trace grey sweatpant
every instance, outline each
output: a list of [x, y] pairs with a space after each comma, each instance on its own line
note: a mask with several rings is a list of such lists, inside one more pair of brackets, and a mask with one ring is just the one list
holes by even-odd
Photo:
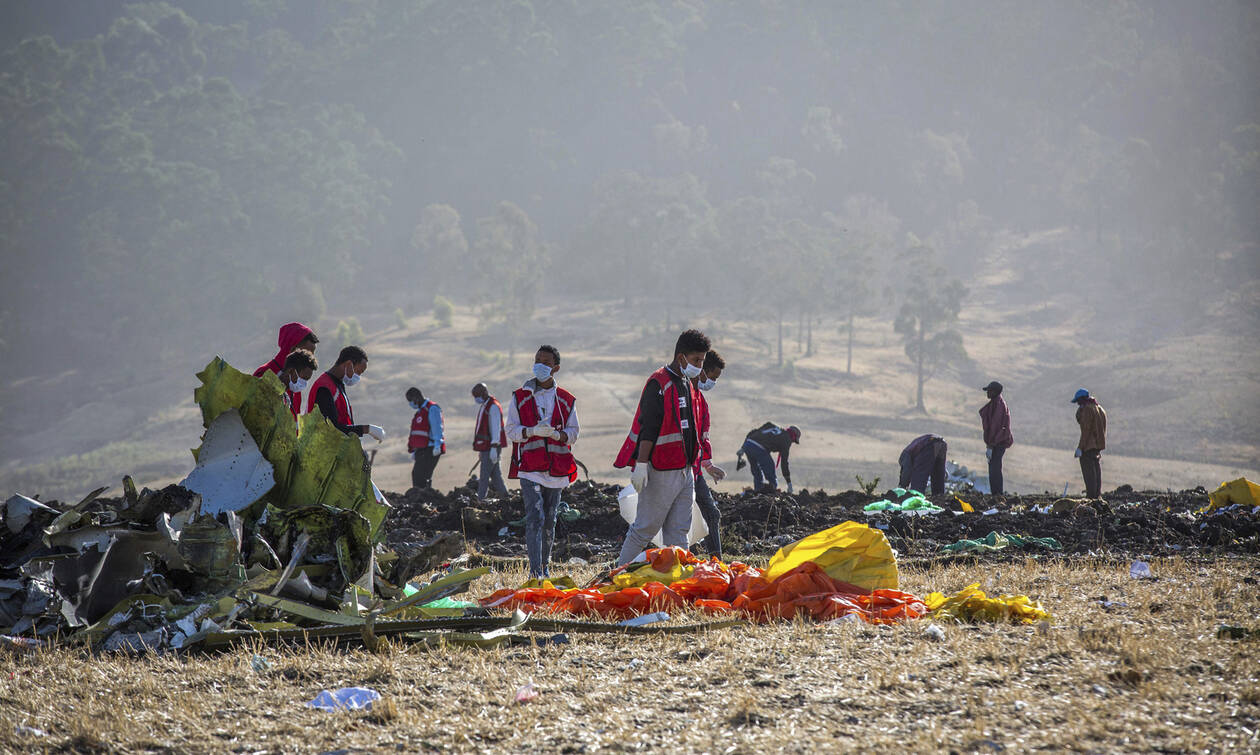
[[689, 466], [679, 470], [662, 471], [649, 467], [646, 486], [639, 495], [635, 521], [628, 529], [617, 563], [621, 565], [628, 563], [648, 546], [657, 532], [662, 532], [664, 545], [688, 548], [687, 536], [691, 526], [691, 518], [694, 499], [694, 472]]

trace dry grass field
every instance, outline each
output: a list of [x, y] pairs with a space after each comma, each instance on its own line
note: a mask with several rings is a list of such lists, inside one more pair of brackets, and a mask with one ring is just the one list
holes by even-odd
[[[791, 623], [743, 626], [694, 635], [636, 637], [607, 634], [570, 634], [570, 644], [480, 650], [393, 645], [374, 655], [361, 649], [244, 647], [220, 655], [100, 657], [69, 649], [5, 657], [0, 689], [0, 749], [11, 752], [576, 752], [661, 750], [720, 753], [853, 751], [871, 748], [917, 751], [1254, 752], [1260, 749], [1260, 641], [1217, 639], [1220, 623], [1255, 626], [1260, 617], [1260, 559], [1152, 562], [1157, 580], [1131, 580], [1127, 562], [1083, 560], [983, 562], [903, 568], [903, 587], [913, 592], [952, 591], [977, 580], [989, 592], [1022, 592], [1041, 600], [1054, 621], [1037, 626], [945, 625], [941, 642], [925, 634], [926, 620], [893, 627]], [[354, 685], [371, 687], [385, 696], [374, 712], [323, 713], [303, 705], [321, 690]], [[473, 585], [474, 596], [523, 578], [519, 572], [496, 572]], [[513, 693], [531, 680], [542, 692], [535, 701], [516, 705]], [[254, 655], [265, 657], [270, 668], [253, 670]]]

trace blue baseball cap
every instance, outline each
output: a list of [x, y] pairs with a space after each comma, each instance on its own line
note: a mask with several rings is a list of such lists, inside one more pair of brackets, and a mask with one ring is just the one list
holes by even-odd
[[1070, 403], [1078, 403], [1081, 399], [1090, 397], [1089, 392], [1083, 388], [1079, 388], [1076, 392]]

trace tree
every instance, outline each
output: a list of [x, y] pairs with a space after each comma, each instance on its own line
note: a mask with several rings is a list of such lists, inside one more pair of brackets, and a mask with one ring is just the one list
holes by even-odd
[[549, 246], [541, 239], [538, 228], [523, 210], [511, 202], [502, 200], [493, 215], [479, 219], [476, 223], [477, 234], [471, 257], [477, 269], [496, 270], [498, 277], [497, 297], [492, 298], [487, 292], [482, 292], [481, 307], [483, 319], [501, 329], [508, 341], [509, 359], [513, 358], [518, 340], [531, 321], [540, 295], [550, 254]]
[[877, 280], [879, 273], [878, 259], [891, 251], [900, 227], [900, 221], [890, 211], [885, 203], [863, 193], [846, 197], [839, 214], [823, 213], [829, 237], [836, 250], [834, 264], [828, 269], [836, 281], [830, 290], [843, 292], [835, 307], [845, 321], [844, 330], [847, 334], [847, 348], [846, 373], [852, 375], [853, 353], [857, 315], [870, 313], [876, 300]]
[[934, 250], [918, 242], [912, 235], [910, 245], [899, 261], [906, 272], [906, 284], [902, 291], [902, 302], [894, 324], [894, 330], [903, 337], [906, 355], [915, 366], [917, 380], [916, 409], [926, 413], [923, 397], [923, 386], [941, 367], [968, 359], [961, 334], [955, 329], [966, 289], [958, 279], [945, 280], [945, 271], [936, 260]]

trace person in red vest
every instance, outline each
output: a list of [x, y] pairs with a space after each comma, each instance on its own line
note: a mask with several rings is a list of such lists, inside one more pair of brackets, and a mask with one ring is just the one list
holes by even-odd
[[577, 478], [577, 468], [572, 452], [572, 445], [577, 440], [579, 428], [574, 396], [556, 384], [555, 375], [560, 369], [560, 352], [552, 345], [542, 345], [536, 353], [531, 378], [512, 394], [505, 430], [514, 447], [509, 468], [509, 479], [519, 479], [525, 509], [527, 549], [531, 578], [548, 578], [558, 508], [562, 491]]
[[379, 442], [385, 438], [385, 429], [375, 425], [354, 424], [353, 410], [346, 391], [358, 383], [368, 364], [368, 357], [362, 348], [355, 346], [347, 346], [340, 351], [336, 362], [330, 369], [319, 376], [310, 387], [304, 413], [312, 412], [317, 407], [322, 415], [343, 433], [361, 436], [368, 434]]
[[284, 369], [284, 362], [288, 355], [297, 348], [313, 353], [319, 340], [310, 328], [300, 323], [292, 322], [284, 325], [279, 329], [278, 342], [279, 350], [275, 357], [257, 368], [253, 373], [253, 377], [260, 377], [267, 371], [278, 374]]
[[708, 472], [715, 482], [719, 482], [725, 478], [725, 471], [712, 462], [713, 455], [710, 437], [710, 413], [705, 393], [713, 389], [725, 368], [725, 361], [716, 351], [710, 350], [705, 357], [701, 374], [695, 382], [700, 392], [695, 394], [700, 447], [700, 456], [693, 472], [695, 479], [695, 501], [704, 519], [709, 533], [704, 544], [709, 554], [721, 558], [720, 512], [702, 472]]
[[302, 349], [295, 349], [286, 357], [279, 377], [285, 388], [284, 401], [290, 410], [296, 422], [302, 411], [303, 393], [306, 389], [314, 373], [318, 368], [318, 363], [312, 352]]
[[629, 526], [617, 563], [622, 566], [632, 561], [659, 531], [665, 545], [687, 548], [695, 486], [694, 467], [700, 459], [700, 440], [696, 410], [696, 388], [693, 381], [701, 375], [704, 360], [710, 349], [710, 341], [701, 331], [692, 329], [684, 332], [678, 337], [672, 362], [660, 368], [649, 377], [642, 392], [630, 433], [613, 465], [619, 468], [632, 466], [631, 483], [639, 495], [635, 522]]
[[498, 495], [507, 496], [507, 490], [502, 477], [499, 463], [501, 451], [506, 445], [505, 425], [501, 405], [490, 393], [485, 383], [479, 383], [470, 390], [478, 406], [474, 429], [473, 449], [478, 452], [480, 460], [477, 497], [484, 501], [492, 486]]
[[431, 488], [433, 473], [440, 458], [445, 452], [443, 421], [441, 409], [436, 403], [426, 399], [418, 388], [412, 387], [406, 391], [405, 396], [415, 413], [413, 417], [408, 443], [408, 449], [414, 462], [412, 473], [413, 487], [424, 489]]

